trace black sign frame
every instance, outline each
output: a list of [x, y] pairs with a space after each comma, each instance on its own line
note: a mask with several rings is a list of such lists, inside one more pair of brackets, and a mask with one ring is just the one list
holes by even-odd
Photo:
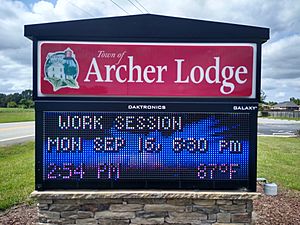
[[[257, 133], [257, 109], [260, 96], [261, 74], [261, 45], [269, 39], [269, 29], [266, 28], [215, 22], [147, 14], [130, 16], [92, 19], [42, 24], [25, 25], [24, 35], [33, 41], [33, 97], [35, 101], [36, 119], [36, 150], [35, 154], [36, 158], [35, 171], [36, 177], [35, 190], [62, 189], [132, 189], [136, 188], [143, 189], [147, 188], [162, 189], [194, 189], [217, 190], [231, 190], [256, 191]], [[96, 182], [44, 182], [42, 171], [43, 156], [42, 152], [43, 146], [43, 112], [49, 111], [127, 111], [129, 104], [142, 104], [159, 105], [163, 104], [167, 106], [166, 111], [175, 112], [200, 112], [204, 110], [208, 112], [229, 112], [250, 113], [250, 127], [249, 178], [247, 182], [222, 181], [218, 182], [190, 181], [180, 182], [162, 181], [164, 180], [151, 181], [116, 183], [112, 181], [104, 185], [100, 185]], [[256, 93], [255, 98], [145, 98], [138, 97], [130, 98], [106, 97], [75, 97], [71, 96], [61, 97], [38, 96], [37, 86], [38, 78], [38, 41], [73, 41], [104, 42], [181, 43], [249, 43], [256, 44]]]

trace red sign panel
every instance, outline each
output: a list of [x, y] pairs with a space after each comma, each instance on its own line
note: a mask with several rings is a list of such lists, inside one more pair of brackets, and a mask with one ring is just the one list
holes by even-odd
[[38, 60], [38, 96], [93, 96], [114, 97], [118, 96], [127, 97], [218, 97], [255, 98], [256, 60], [256, 44], [203, 44], [127, 43], [68, 42], [56, 42], [44, 41], [39, 43]]

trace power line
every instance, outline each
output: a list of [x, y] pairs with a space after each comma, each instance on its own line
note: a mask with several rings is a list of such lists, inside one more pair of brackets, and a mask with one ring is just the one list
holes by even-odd
[[138, 0], [135, 0], [135, 2], [137, 2], [148, 14], [149, 12], [141, 3], [140, 4]]
[[94, 17], [94, 16], [85, 10], [79, 7], [73, 3], [67, 0], [67, 2], [75, 7], [80, 10], [92, 17]]
[[116, 5], [116, 6], [122, 10], [127, 14], [130, 14], [128, 12], [119, 5], [112, 0], [109, 0]]
[[142, 13], [144, 12], [139, 8], [130, 0], [128, 0], [132, 5]]

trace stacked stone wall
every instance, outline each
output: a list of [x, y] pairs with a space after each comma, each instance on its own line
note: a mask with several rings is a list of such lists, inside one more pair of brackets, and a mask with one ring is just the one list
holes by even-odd
[[241, 192], [185, 192], [149, 191], [97, 192], [51, 192], [35, 192], [31, 195], [37, 199], [39, 212], [39, 225], [66, 224], [79, 224], [124, 225], [153, 224], [176, 225], [195, 225], [202, 224], [206, 225], [247, 224], [254, 224], [252, 216], [253, 208], [252, 204], [253, 200], [259, 196], [255, 193]]

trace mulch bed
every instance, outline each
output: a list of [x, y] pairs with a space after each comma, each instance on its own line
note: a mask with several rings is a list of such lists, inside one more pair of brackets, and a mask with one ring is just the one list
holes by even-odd
[[[293, 225], [300, 224], [300, 191], [293, 191], [281, 188], [279, 188], [278, 195], [274, 197], [275, 196], [270, 196], [262, 195], [262, 197], [254, 201], [254, 207], [256, 220], [256, 224], [260, 224], [265, 225], [269, 224], [274, 225]], [[16, 206], [10, 209], [5, 212], [0, 212], [0, 224], [7, 225], [29, 225], [34, 224], [37, 220], [37, 209], [35, 205], [29, 205], [24, 204]], [[258, 192], [263, 193], [262, 185], [258, 185]]]
[[[264, 195], [259, 199], [254, 201], [254, 208], [256, 215], [256, 224], [287, 225], [296, 225], [300, 224], [300, 191], [295, 191], [289, 190], [279, 187], [278, 194], [277, 196], [268, 196]], [[263, 189], [262, 185], [258, 185], [257, 191], [263, 193]]]
[[0, 212], [0, 224], [3, 225], [31, 225], [36, 223], [38, 219], [37, 212], [37, 207], [34, 205], [29, 205], [23, 204], [11, 208], [5, 212]]

